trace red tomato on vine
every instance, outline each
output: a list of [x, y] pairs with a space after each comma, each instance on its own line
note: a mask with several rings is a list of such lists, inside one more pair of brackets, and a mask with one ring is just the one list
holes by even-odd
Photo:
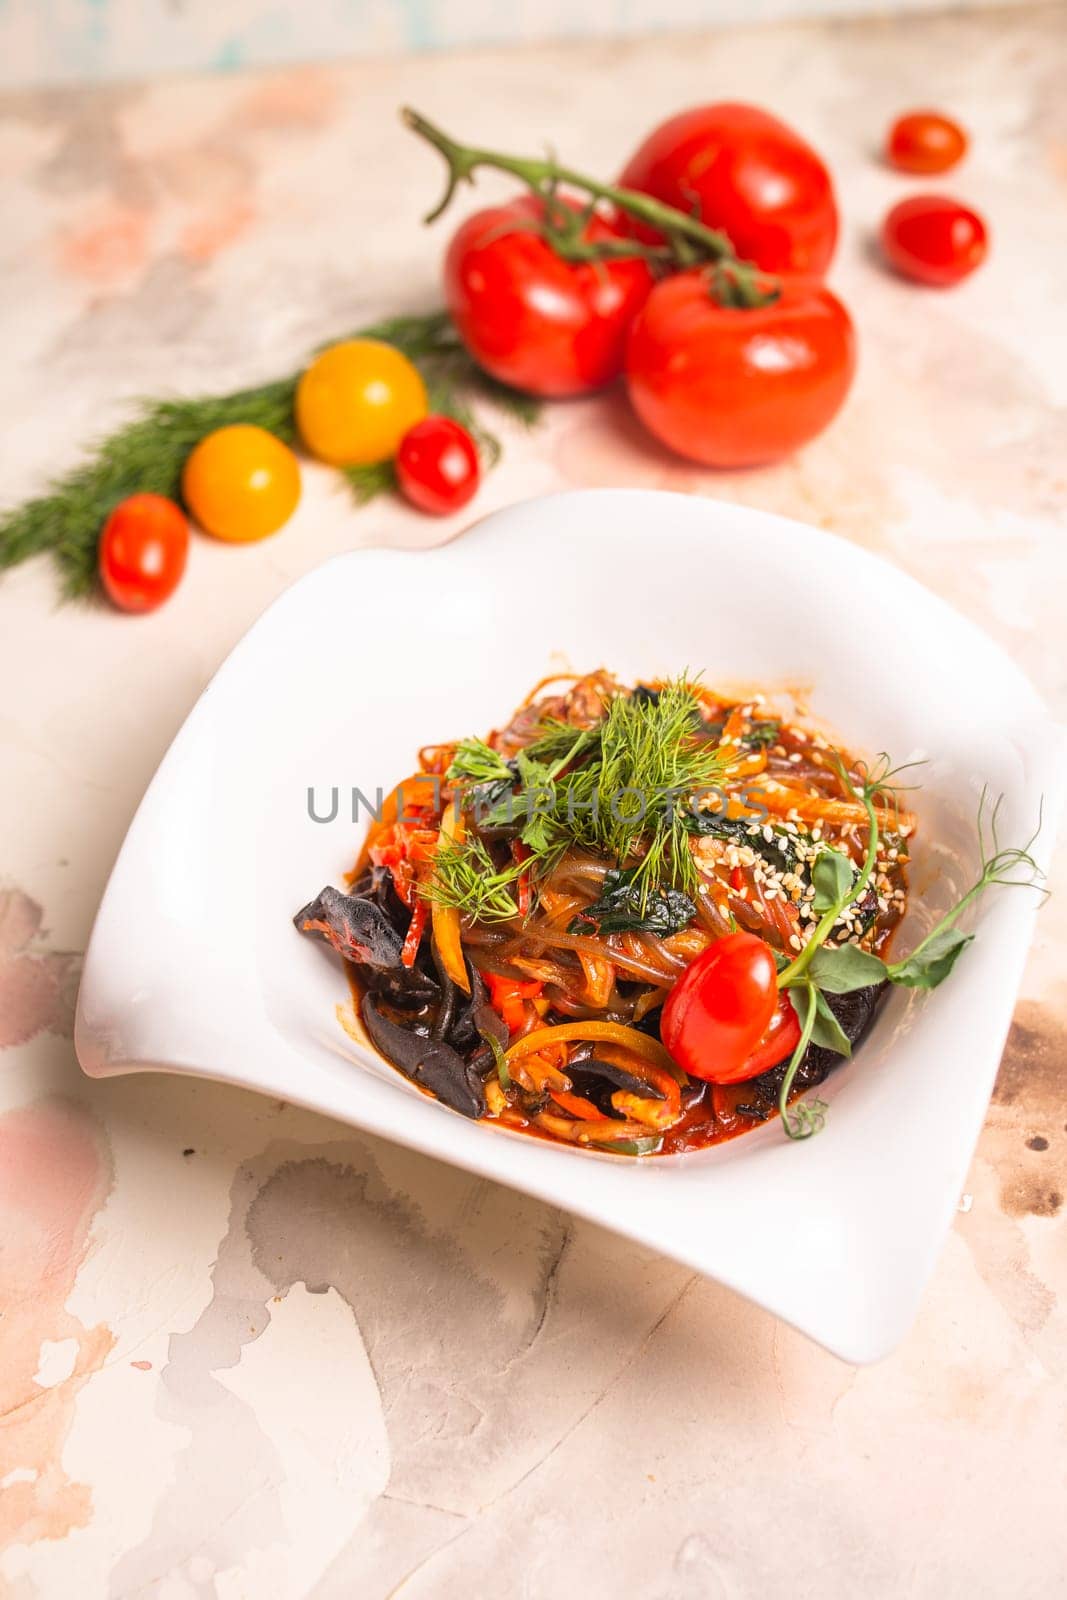
[[[813, 148], [782, 121], [757, 107], [726, 101], [696, 108], [667, 119], [646, 138], [626, 165], [618, 182], [625, 188], [639, 190], [687, 214], [696, 214], [704, 224], [726, 234], [737, 256], [771, 272], [823, 275], [832, 259], [838, 232], [838, 214], [830, 172]], [[656, 237], [645, 225], [631, 223], [627, 226], [640, 238]]]
[[722, 468], [748, 467], [777, 460], [808, 442], [830, 423], [847, 395], [855, 370], [855, 337], [849, 313], [833, 293], [820, 283], [785, 284], [778, 300], [751, 308], [723, 304], [714, 296], [714, 274], [698, 270], [668, 278], [656, 286], [631, 330], [627, 356], [627, 387], [636, 412], [652, 433], [671, 449], [702, 464]]
[[[545, 203], [534, 195], [524, 195], [504, 204], [481, 211], [463, 223], [451, 241], [445, 264], [445, 300], [466, 347], [480, 366], [503, 383], [538, 396], [559, 397], [588, 393], [610, 384], [621, 373], [629, 324], [652, 288], [652, 275], [646, 262], [634, 256], [617, 260], [573, 262], [562, 259], [540, 230], [545, 220]], [[618, 236], [604, 219], [592, 215], [581, 232], [585, 242], [617, 240]], [[575, 200], [559, 201], [576, 213], [581, 209]]]

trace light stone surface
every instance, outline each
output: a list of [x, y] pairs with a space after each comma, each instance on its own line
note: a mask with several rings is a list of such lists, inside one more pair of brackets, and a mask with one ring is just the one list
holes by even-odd
[[[423, 546], [462, 531], [384, 502], [357, 514], [327, 472], [308, 467], [304, 504], [281, 536], [248, 550], [196, 540], [184, 588], [158, 617], [128, 621], [99, 606], [58, 610], [48, 565], [26, 565], [0, 583], [0, 873], [0, 1587], [14, 1600], [358, 1600], [641, 1595], [649, 1600], [831, 1596], [1044, 1600], [1067, 1587], [1062, 1451], [1067, 1419], [1063, 893], [1044, 912], [1005, 1062], [958, 1217], [912, 1334], [885, 1364], [855, 1372], [712, 1283], [550, 1208], [289, 1107], [204, 1083], [146, 1077], [95, 1085], [80, 1079], [69, 1040], [78, 955], [126, 824], [166, 745], [228, 647], [284, 585], [330, 554], [364, 543]], [[478, 511], [559, 486], [662, 485], [773, 508], [831, 528], [897, 562], [988, 628], [1067, 715], [1064, 639], [1067, 182], [1065, 12], [1061, 8], [771, 29], [633, 45], [585, 46], [15, 97], [0, 103], [5, 359], [0, 375], [6, 502], [30, 493], [137, 394], [227, 388], [291, 367], [314, 344], [385, 312], [433, 305], [444, 236], [418, 228], [440, 173], [395, 122], [403, 100], [484, 142], [536, 149], [545, 139], [593, 169], [611, 171], [642, 128], [675, 106], [726, 93], [767, 103], [810, 134], [837, 172], [846, 225], [833, 277], [860, 325], [862, 372], [842, 419], [798, 459], [768, 471], [718, 477], [670, 460], [641, 437], [618, 396], [560, 407], [530, 436], [511, 429]], [[908, 185], [873, 158], [890, 115], [929, 99], [955, 109], [976, 135], [968, 164], [946, 182], [990, 217], [995, 245], [988, 266], [954, 294], [923, 293], [885, 275], [870, 250], [871, 228]]]

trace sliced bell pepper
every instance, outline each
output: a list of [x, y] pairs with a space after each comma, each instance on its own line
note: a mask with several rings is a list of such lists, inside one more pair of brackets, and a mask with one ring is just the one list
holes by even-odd
[[529, 999], [536, 1000], [541, 994], [544, 984], [538, 980], [520, 981], [486, 971], [484, 976], [489, 987], [491, 1003], [512, 1033], [517, 1032], [526, 1020], [524, 1002]]
[[[471, 989], [462, 948], [460, 915], [457, 908], [433, 901], [431, 914], [433, 939], [442, 965], [449, 978], [469, 995]], [[456, 805], [448, 805], [442, 817], [438, 849], [445, 848], [450, 841], [460, 843], [464, 839], [466, 830], [464, 818]]]

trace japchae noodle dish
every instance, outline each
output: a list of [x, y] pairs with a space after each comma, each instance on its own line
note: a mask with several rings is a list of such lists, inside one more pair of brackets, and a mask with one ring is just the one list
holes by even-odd
[[454, 1111], [555, 1142], [625, 1156], [681, 1153], [732, 1137], [777, 1116], [792, 1139], [818, 1132], [826, 1107], [808, 1094], [852, 1053], [890, 983], [929, 989], [942, 981], [971, 937], [955, 926], [959, 913], [981, 889], [1032, 862], [1024, 851], [1002, 850], [982, 829], [982, 877], [906, 958], [890, 960], [890, 944], [907, 906], [907, 864], [914, 825], [886, 761], [860, 762], [756, 696], [737, 701], [688, 678], [627, 686], [602, 672], [539, 684], [504, 728], [421, 750], [418, 770], [384, 799], [345, 890], [327, 887], [293, 919], [299, 931], [322, 939], [346, 959], [365, 1033], [381, 1055]]

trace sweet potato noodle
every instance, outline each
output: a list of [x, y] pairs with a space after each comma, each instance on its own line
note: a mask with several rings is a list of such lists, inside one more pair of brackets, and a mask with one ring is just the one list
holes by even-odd
[[[297, 928], [324, 939], [346, 959], [366, 1033], [379, 1052], [427, 1092], [461, 1113], [551, 1140], [630, 1156], [693, 1150], [741, 1133], [775, 1114], [786, 1062], [729, 1085], [685, 1076], [659, 1040], [660, 1009], [680, 975], [711, 943], [736, 930], [755, 932], [788, 962], [802, 951], [823, 910], [812, 874], [821, 854], [833, 848], [859, 873], [868, 846], [869, 819], [855, 787], [862, 768], [816, 733], [776, 712], [759, 695], [737, 702], [690, 680], [625, 687], [602, 672], [540, 684], [505, 726], [482, 739], [425, 747], [416, 773], [400, 784], [371, 828], [345, 892], [328, 887], [295, 917]], [[887, 791], [878, 795], [878, 856], [868, 885], [833, 927], [830, 948], [848, 943], [882, 955], [904, 913], [910, 820]], [[842, 1032], [854, 1044], [871, 1020], [882, 985], [827, 997]], [[842, 1057], [815, 1042], [806, 1049], [792, 1085], [796, 1095], [820, 1082]]]

